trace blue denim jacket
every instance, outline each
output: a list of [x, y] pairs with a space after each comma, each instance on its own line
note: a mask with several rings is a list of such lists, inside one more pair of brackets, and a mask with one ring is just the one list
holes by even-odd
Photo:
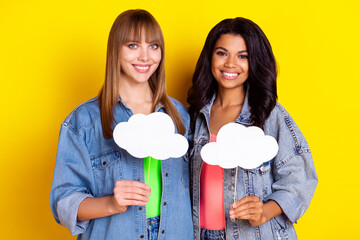
[[[285, 109], [278, 102], [266, 121], [264, 127], [265, 134], [273, 136], [277, 141], [279, 145], [279, 150], [275, 158], [259, 167], [254, 169], [246, 170], [239, 167], [237, 178], [237, 194], [236, 199], [237, 201], [246, 196], [257, 196], [264, 202], [271, 200], [277, 201], [285, 214], [280, 215], [257, 227], [252, 227], [248, 220], [231, 220], [229, 216], [230, 206], [233, 203], [235, 174], [235, 169], [224, 169], [224, 207], [225, 211], [226, 235], [226, 240], [237, 239], [259, 239], [263, 240], [272, 239], [297, 239], [293, 225], [304, 213], [309, 205], [315, 190], [318, 181], [313, 161], [309, 147], [305, 139], [297, 126]], [[200, 155], [200, 150], [205, 144], [209, 142], [210, 116], [211, 107], [216, 96], [201, 110], [196, 122], [193, 142], [193, 146], [190, 152], [192, 183], [192, 196], [193, 216], [195, 239], [200, 239], [199, 208], [200, 184], [200, 175], [203, 162]], [[236, 120], [237, 123], [247, 126], [251, 126], [250, 117], [250, 108], [246, 97], [241, 113]]]
[[[117, 239], [131, 240], [136, 239], [148, 239], [147, 233], [146, 206], [129, 206], [126, 212], [88, 221], [77, 221], [78, 206], [85, 197], [98, 197], [112, 195], [115, 182], [119, 180], [130, 180], [144, 182], [144, 159], [135, 158], [128, 154], [126, 150], [119, 148], [113, 140], [103, 138], [98, 97], [82, 104], [71, 113], [62, 124], [60, 134], [54, 176], [50, 196], [51, 208], [56, 221], [69, 229], [73, 235], [79, 234], [78, 239], [108, 240]], [[161, 215], [158, 239], [193, 239], [193, 229], [189, 188], [189, 166], [188, 156], [161, 161], [163, 186], [161, 204]], [[120, 99], [116, 107], [115, 121], [120, 122], [126, 121], [134, 114]], [[173, 104], [182, 116], [183, 122], [187, 130], [189, 126], [189, 118], [186, 108], [176, 100], [172, 99]], [[154, 110], [164, 112], [164, 108], [160, 105]], [[187, 132], [184, 137], [188, 138]]]

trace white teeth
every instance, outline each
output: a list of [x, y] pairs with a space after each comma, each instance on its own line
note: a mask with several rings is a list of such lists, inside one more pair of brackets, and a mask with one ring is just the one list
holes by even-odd
[[135, 65], [136, 68], [140, 70], [145, 70], [149, 69], [150, 66], [143, 66], [145, 67]]
[[223, 72], [224, 75], [228, 77], [234, 77], [238, 75], [238, 73], [233, 73]]

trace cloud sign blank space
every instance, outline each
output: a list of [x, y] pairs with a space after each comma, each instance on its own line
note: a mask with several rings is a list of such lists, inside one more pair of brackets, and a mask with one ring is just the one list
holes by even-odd
[[234, 168], [239, 166], [245, 169], [250, 169], [258, 167], [264, 162], [268, 161], [275, 157], [278, 151], [278, 146], [277, 142], [273, 137], [265, 135], [262, 129], [254, 126], [247, 127], [236, 123], [230, 123], [223, 126], [219, 131], [217, 137], [217, 141], [212, 143], [207, 143], [201, 150], [201, 158], [207, 163], [213, 165], [218, 165], [224, 168]]
[[148, 115], [140, 114], [136, 114], [129, 118], [128, 122], [122, 122], [116, 125], [113, 134], [114, 140], [118, 146], [128, 151], [128, 153], [137, 158], [144, 158], [150, 156], [156, 159], [163, 160], [173, 157], [181, 157], [188, 151], [188, 142], [184, 136], [175, 133], [175, 127], [171, 118], [171, 117], [164, 113], [157, 112]]

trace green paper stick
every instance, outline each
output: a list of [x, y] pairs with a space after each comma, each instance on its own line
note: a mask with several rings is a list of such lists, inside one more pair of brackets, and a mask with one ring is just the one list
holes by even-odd
[[[149, 196], [150, 201], [147, 203], [146, 208], [146, 212], [147, 218], [154, 217], [160, 215], [161, 200], [162, 192], [162, 185], [161, 160], [158, 160], [149, 156], [149, 157], [144, 158], [144, 171], [145, 183], [148, 184], [151, 189], [151, 196]], [[149, 167], [150, 165], [152, 165], [150, 170]]]

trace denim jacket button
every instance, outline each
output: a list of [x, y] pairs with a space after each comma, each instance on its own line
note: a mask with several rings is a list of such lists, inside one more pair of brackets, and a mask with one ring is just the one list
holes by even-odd
[[144, 238], [144, 235], [141, 235], [140, 238]]
[[163, 204], [164, 206], [167, 205], [167, 202], [164, 202]]
[[233, 185], [229, 185], [228, 188], [228, 190], [233, 191], [234, 190], [234, 186]]

